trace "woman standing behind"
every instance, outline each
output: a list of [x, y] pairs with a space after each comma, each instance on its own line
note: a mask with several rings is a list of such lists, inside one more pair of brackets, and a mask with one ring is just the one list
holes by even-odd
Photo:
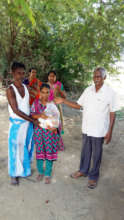
[[36, 77], [37, 72], [36, 68], [33, 68], [33, 67], [29, 69], [29, 78], [24, 80], [23, 83], [27, 85], [29, 89], [30, 99], [30, 105], [32, 105], [33, 101], [37, 98], [39, 97], [40, 87], [42, 84], [42, 82], [38, 79]]
[[[54, 100], [54, 98], [59, 97], [66, 98], [66, 94], [64, 90], [63, 84], [59, 81], [57, 81], [56, 74], [56, 72], [54, 71], [50, 71], [48, 74], [48, 83], [50, 87], [50, 91], [49, 100], [50, 101]], [[64, 149], [64, 145], [63, 140], [61, 134], [63, 134], [64, 133], [63, 118], [62, 108], [60, 104], [58, 106], [57, 104], [60, 114], [60, 120], [61, 120], [59, 128], [60, 136], [59, 144], [59, 148], [62, 152]]]

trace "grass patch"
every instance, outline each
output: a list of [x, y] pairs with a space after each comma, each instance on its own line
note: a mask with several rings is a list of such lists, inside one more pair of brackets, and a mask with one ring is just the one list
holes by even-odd
[[124, 120], [124, 106], [122, 109], [116, 112], [116, 119], [119, 120]]

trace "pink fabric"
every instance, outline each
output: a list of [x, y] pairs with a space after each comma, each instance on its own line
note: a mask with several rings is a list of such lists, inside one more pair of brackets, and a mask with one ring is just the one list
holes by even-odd
[[[56, 160], [57, 158], [58, 150], [59, 146], [58, 144], [60, 135], [56, 132], [56, 134], [51, 131], [47, 129], [45, 129], [35, 125], [34, 129], [34, 133], [33, 137], [36, 147], [36, 159], [41, 159]], [[31, 114], [38, 114], [43, 112], [46, 107], [47, 106], [43, 106], [40, 102], [40, 100], [36, 99], [31, 107]]]
[[[55, 88], [50, 88], [50, 92], [48, 100], [51, 101], [55, 100], [54, 99], [54, 90], [58, 85], [61, 89], [61, 85], [62, 85], [60, 81], [59, 81], [55, 82], [55, 83], [53, 87]], [[63, 140], [61, 135], [62, 127], [60, 122], [59, 130], [60, 134], [59, 145], [59, 149], [60, 151], [64, 151], [64, 145]]]
[[62, 82], [59, 81], [55, 82], [53, 87], [55, 88], [50, 88], [50, 92], [48, 100], [51, 101], [53, 101], [54, 97], [54, 90], [58, 85], [61, 89], [61, 83]]

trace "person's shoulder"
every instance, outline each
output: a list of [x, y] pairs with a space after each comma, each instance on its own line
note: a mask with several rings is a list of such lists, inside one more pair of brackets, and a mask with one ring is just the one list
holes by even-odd
[[12, 84], [10, 85], [9, 86], [6, 90], [6, 95], [8, 99], [11, 97], [15, 97], [15, 94]]
[[82, 92], [79, 99], [82, 97], [86, 96], [89, 92], [91, 89], [90, 87], [92, 86], [89, 86], [85, 88]]
[[114, 94], [116, 93], [114, 89], [109, 85], [108, 84], [104, 84], [104, 88], [108, 94], [108, 95], [111, 94], [109, 95]]
[[13, 92], [13, 85], [11, 84], [7, 87], [6, 92]]
[[84, 89], [83, 93], [86, 93], [92, 90], [93, 90], [94, 86], [92, 85], [90, 85]]
[[94, 85], [92, 84], [88, 86], [85, 90], [90, 90], [94, 89]]

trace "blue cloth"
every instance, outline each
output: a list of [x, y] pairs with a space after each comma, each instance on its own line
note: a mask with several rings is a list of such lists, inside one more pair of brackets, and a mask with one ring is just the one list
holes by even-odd
[[25, 120], [21, 119], [14, 119], [10, 117], [10, 126], [8, 142], [8, 171], [10, 176], [13, 177], [18, 177], [16, 176], [25, 177], [31, 175], [31, 161], [33, 157], [34, 146], [34, 142], [32, 141], [33, 133], [33, 124]]
[[23, 80], [23, 84], [28, 85], [29, 85], [29, 81], [28, 78], [26, 78]]

